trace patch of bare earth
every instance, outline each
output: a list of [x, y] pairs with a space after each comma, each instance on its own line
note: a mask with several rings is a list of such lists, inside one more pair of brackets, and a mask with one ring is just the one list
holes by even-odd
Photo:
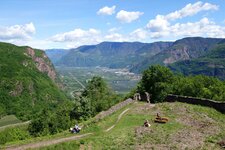
[[[175, 112], [179, 112], [179, 115], [177, 115], [176, 121], [185, 126], [185, 128], [184, 128], [173, 135], [171, 135], [171, 142], [179, 147], [179, 149], [200, 149], [203, 147], [205, 139], [210, 136], [212, 135], [219, 134], [221, 129], [220, 128], [220, 127], [215, 120], [211, 118], [207, 115], [206, 114], [197, 112], [195, 114], [194, 112], [190, 113], [190, 110], [186, 107], [182, 106], [184, 107], [177, 107], [173, 108]], [[213, 149], [213, 147], [208, 147], [208, 149]]]
[[142, 114], [144, 114], [152, 112], [153, 107], [155, 107], [155, 104], [152, 104], [147, 103], [140, 105], [136, 107], [132, 110], [132, 112]]
[[[165, 104], [167, 105], [161, 104], [155, 106], [157, 107], [152, 108], [148, 105], [144, 105], [137, 107], [135, 111], [139, 113], [154, 115], [157, 111], [167, 116], [170, 115], [175, 116], [174, 119], [175, 122], [180, 124], [184, 127], [176, 130], [178, 131], [171, 134], [163, 133], [155, 133], [160, 131], [155, 131], [151, 128], [156, 124], [152, 122], [152, 127], [147, 128], [143, 127], [139, 127], [135, 129], [136, 149], [148, 149], [161, 150], [174, 149], [185, 150], [194, 149], [198, 150], [207, 148], [208, 149], [214, 149], [216, 144], [206, 144], [205, 141], [207, 137], [215, 135], [220, 133], [221, 129], [216, 120], [210, 118], [207, 114], [203, 113], [195, 112], [188, 107], [188, 105], [183, 105], [177, 106], [180, 104], [170, 103]], [[218, 144], [225, 146], [225, 141], [222, 141]], [[147, 138], [150, 141], [146, 141]]]

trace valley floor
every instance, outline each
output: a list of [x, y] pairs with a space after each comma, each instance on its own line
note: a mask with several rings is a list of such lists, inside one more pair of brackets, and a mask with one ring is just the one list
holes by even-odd
[[[181, 103], [162, 103], [154, 105], [150, 105], [146, 103], [139, 102], [137, 103], [133, 103], [105, 118], [97, 122], [92, 121], [90, 120], [85, 123], [85, 127], [80, 134], [73, 137], [85, 135], [88, 133], [93, 133], [82, 138], [73, 138], [77, 140], [55, 143], [55, 145], [44, 147], [39, 148], [48, 150], [75, 149], [159, 149], [157, 150], [166, 149], [177, 149], [181, 150], [192, 149], [210, 149], [217, 150], [221, 149], [217, 143], [225, 137], [225, 115], [210, 108], [200, 106]], [[165, 124], [153, 123], [157, 113], [160, 113], [161, 116], [165, 116], [169, 118], [169, 122]], [[151, 127], [147, 128], [142, 125], [147, 118], [150, 121]]]

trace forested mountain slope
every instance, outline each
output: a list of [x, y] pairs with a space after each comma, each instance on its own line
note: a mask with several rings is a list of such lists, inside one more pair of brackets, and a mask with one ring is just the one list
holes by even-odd
[[44, 52], [44, 51], [33, 49], [29, 47], [18, 47], [18, 46], [6, 43], [0, 43], [0, 106], [0, 111], [1, 115], [8, 114], [14, 114], [21, 119], [28, 120], [38, 112], [45, 108], [52, 109], [61, 102], [65, 101], [67, 98], [60, 90], [55, 82], [57, 80], [57, 76], [53, 66], [48, 58]]

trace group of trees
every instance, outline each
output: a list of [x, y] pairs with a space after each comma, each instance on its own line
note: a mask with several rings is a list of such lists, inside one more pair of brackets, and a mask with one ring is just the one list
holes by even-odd
[[156, 66], [151, 66], [146, 70], [143, 73], [142, 79], [139, 83], [137, 88], [137, 92], [146, 92], [146, 91], [152, 94], [152, 101], [155, 102], [162, 102], [165, 98], [167, 94], [174, 94], [179, 95], [188, 96], [211, 99], [219, 101], [224, 101], [225, 99], [225, 82], [213, 77], [205, 76], [201, 75], [193, 76], [185, 76], [178, 74], [174, 74], [171, 70], [166, 67], [158, 65], [154, 65]]
[[71, 113], [71, 116], [76, 119], [81, 120], [85, 120], [90, 117], [91, 117], [104, 110], [106, 110], [115, 104], [119, 102], [120, 99], [118, 95], [117, 95], [109, 88], [104, 80], [100, 77], [93, 77], [88, 83], [88, 84], [81, 97], [76, 98], [74, 108]]
[[97, 113], [107, 109], [119, 101], [119, 99], [117, 95], [112, 92], [112, 91], [101, 77], [93, 77], [88, 83], [88, 84], [81, 97], [77, 97], [73, 102], [65, 102], [58, 107], [54, 110], [51, 110], [45, 109], [38, 114], [32, 121], [29, 127], [29, 132], [30, 130], [31, 135], [36, 136], [51, 134], [55, 134], [56, 133], [67, 129], [72, 125], [80, 121], [85, 120], [97, 114]]
[[70, 116], [70, 114], [72, 107], [72, 103], [68, 102], [65, 102], [61, 104], [55, 110], [45, 109], [44, 109], [36, 116], [34, 118], [28, 128], [29, 131], [32, 136], [38, 136], [50, 134], [54, 134], [67, 129], [72, 125], [73, 121]]

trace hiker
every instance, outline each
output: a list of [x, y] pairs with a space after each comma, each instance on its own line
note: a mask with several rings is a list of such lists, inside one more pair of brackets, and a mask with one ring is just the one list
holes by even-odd
[[70, 131], [72, 133], [79, 133], [81, 129], [77, 124], [73, 127], [75, 128], [70, 128], [69, 132]]
[[151, 126], [148, 120], [145, 120], [144, 125], [144, 127], [150, 127]]
[[74, 128], [74, 130], [78, 133], [80, 130], [79, 126], [76, 124]]

